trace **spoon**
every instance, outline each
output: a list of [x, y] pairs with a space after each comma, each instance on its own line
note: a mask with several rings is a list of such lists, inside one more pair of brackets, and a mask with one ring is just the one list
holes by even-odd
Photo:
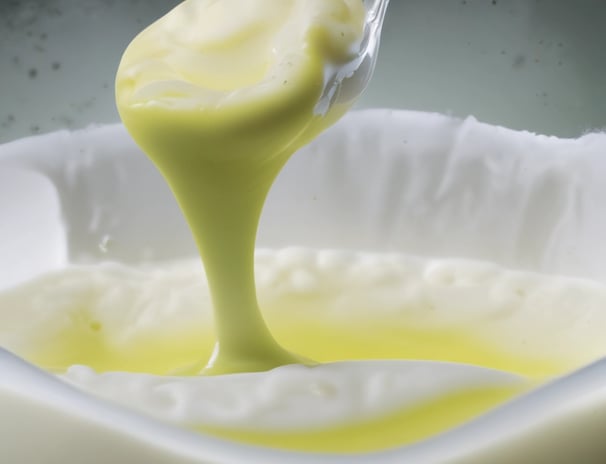
[[373, 74], [377, 60], [382, 29], [389, 0], [364, 0], [367, 12], [363, 36], [357, 54], [349, 61], [331, 69], [325, 77], [324, 90], [316, 106], [316, 113], [325, 115], [334, 104], [349, 104], [357, 99], [367, 86]]

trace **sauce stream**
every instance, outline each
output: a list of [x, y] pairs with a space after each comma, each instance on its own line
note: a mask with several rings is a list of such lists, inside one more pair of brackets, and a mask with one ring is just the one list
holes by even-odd
[[[214, 307], [217, 345], [203, 373], [214, 374], [268, 370], [281, 365], [303, 362], [301, 358], [285, 350], [275, 341], [262, 317], [257, 301], [254, 277], [254, 254], [256, 231], [265, 198], [274, 180], [290, 156], [345, 113], [349, 106], [332, 106], [325, 115], [316, 114], [315, 107], [323, 91], [325, 69], [351, 57], [357, 41], [361, 41], [365, 14], [361, 0], [256, 0], [245, 5], [231, 0], [216, 1], [188, 0], [144, 31], [129, 45], [122, 59], [116, 81], [116, 98], [121, 117], [130, 134], [152, 160], [168, 182], [190, 226], [205, 267]], [[194, 365], [189, 371], [196, 374], [202, 365]], [[259, 60], [249, 67], [251, 53]]]

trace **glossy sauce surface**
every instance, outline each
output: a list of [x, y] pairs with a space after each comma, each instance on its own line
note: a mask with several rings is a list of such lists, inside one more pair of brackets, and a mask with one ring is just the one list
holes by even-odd
[[[228, 1], [187, 0], [137, 36], [124, 53], [116, 78], [116, 98], [121, 117], [130, 134], [152, 160], [168, 182], [190, 226], [205, 267], [213, 301], [217, 343], [204, 372], [212, 374], [266, 370], [281, 365], [308, 361], [283, 349], [272, 336], [261, 315], [256, 296], [253, 259], [257, 226], [265, 198], [276, 176], [292, 154], [344, 114], [348, 107], [335, 105], [325, 114], [317, 114], [315, 108], [322, 93], [327, 70], [352, 57], [362, 37], [365, 11], [361, 0], [280, 0]], [[204, 367], [204, 360], [191, 366], [192, 374]]]

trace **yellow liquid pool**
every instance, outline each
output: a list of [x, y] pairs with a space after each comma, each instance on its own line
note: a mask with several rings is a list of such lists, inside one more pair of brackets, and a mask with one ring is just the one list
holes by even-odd
[[[323, 363], [347, 360], [398, 359], [445, 361], [470, 364], [514, 373], [537, 381], [561, 374], [573, 366], [563, 359], [559, 362], [551, 358], [516, 355], [490, 343], [473, 331], [460, 328], [440, 329], [423, 329], [406, 324], [404, 317], [399, 326], [375, 321], [343, 321], [311, 320], [294, 316], [285, 311], [284, 315], [273, 315], [268, 321], [274, 329], [275, 338], [288, 350]], [[54, 336], [52, 341], [32, 348], [25, 356], [31, 362], [52, 371], [62, 372], [74, 364], [88, 365], [99, 372], [120, 371], [149, 373], [163, 375], [174, 373], [193, 375], [187, 367], [199, 363], [200, 359], [211, 355], [216, 339], [213, 328], [206, 326], [192, 327], [187, 332], [171, 333], [160, 333], [122, 342], [118, 341], [97, 324], [89, 320], [74, 324]]]

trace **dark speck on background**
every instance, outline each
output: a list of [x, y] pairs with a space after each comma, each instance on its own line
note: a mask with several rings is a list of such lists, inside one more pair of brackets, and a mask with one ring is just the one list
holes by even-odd
[[9, 128], [15, 121], [16, 120], [14, 115], [12, 114], [8, 114], [8, 115], [4, 121], [3, 120], [1, 126], [4, 128]]
[[61, 63], [57, 61], [56, 61], [51, 64], [51, 66], [52, 70], [56, 71], [60, 69], [61, 67]]
[[519, 55], [516, 55], [512, 63], [512, 67], [515, 69], [521, 69], [526, 63], [526, 56], [522, 54], [517, 54]]
[[76, 121], [72, 118], [70, 116], [64, 115], [58, 115], [60, 116], [55, 116], [51, 117], [52, 122], [57, 122], [61, 124], [62, 126], [70, 128], [73, 127]]
[[75, 103], [70, 103], [69, 106], [75, 111], [79, 113], [87, 110], [93, 107], [97, 99], [96, 97], [92, 97]]
[[31, 68], [28, 72], [28, 76], [30, 79], [34, 79], [36, 78], [38, 74], [38, 70], [35, 68]]

